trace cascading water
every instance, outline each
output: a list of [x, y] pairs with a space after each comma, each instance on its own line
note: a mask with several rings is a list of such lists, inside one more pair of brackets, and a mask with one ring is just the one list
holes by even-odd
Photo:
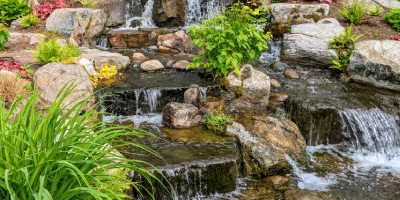
[[400, 120], [399, 116], [392, 115], [385, 113], [378, 109], [374, 108], [369, 110], [351, 109], [340, 112], [340, 116], [343, 123], [343, 132], [350, 140], [349, 156], [363, 168], [367, 170], [373, 168], [390, 169], [400, 174]]
[[195, 0], [187, 0], [186, 14], [185, 25], [188, 26], [193, 24], [197, 24], [201, 22], [201, 20], [203, 20], [211, 18], [216, 15], [220, 15], [223, 8], [230, 4], [230, 1], [225, 1], [211, 0], [207, 1]]
[[275, 62], [280, 61], [282, 45], [282, 39], [276, 39], [268, 41], [268, 43], [269, 49], [265, 52], [263, 52], [258, 62], [262, 65], [266, 65], [268, 66], [274, 63]]
[[127, 13], [126, 20], [125, 28], [129, 29], [130, 28], [149, 28], [156, 27], [153, 20], [153, 14], [154, 0], [148, 0], [142, 10], [141, 1], [139, 0], [132, 0], [128, 5], [128, 9], [129, 13]]
[[96, 43], [96, 48], [103, 50], [107, 50], [111, 47], [107, 36], [103, 36], [99, 38]]

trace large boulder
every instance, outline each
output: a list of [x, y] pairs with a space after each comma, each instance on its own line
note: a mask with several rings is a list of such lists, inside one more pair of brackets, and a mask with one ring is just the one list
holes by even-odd
[[164, 124], [170, 127], [175, 128], [189, 128], [199, 124], [201, 120], [201, 116], [199, 114], [198, 108], [191, 104], [173, 102], [166, 105], [163, 110], [163, 118]]
[[46, 21], [46, 29], [50, 31], [61, 31], [65, 35], [69, 36], [70, 42], [80, 45], [88, 46], [94, 42], [93, 39], [98, 36], [102, 33], [105, 27], [107, 16], [105, 12], [101, 9], [77, 8], [63, 8], [61, 9], [57, 9], [50, 15]]
[[154, 4], [153, 13], [153, 18], [157, 26], [168, 27], [175, 27], [184, 25], [185, 20], [186, 6], [186, 1], [178, 0], [155, 0]]
[[283, 43], [282, 56], [282, 60], [289, 64], [305, 66], [318, 67], [328, 67], [332, 65], [331, 60], [332, 59], [337, 57], [335, 50], [328, 48], [328, 44], [333, 38], [345, 30], [339, 23], [324, 21], [324, 23], [314, 23], [294, 25], [291, 28], [291, 33], [287, 34], [284, 34]]
[[328, 15], [329, 11], [329, 4], [305, 4], [283, 3], [274, 3], [269, 6], [273, 17], [271, 22], [276, 23], [299, 24], [304, 23], [313, 23]]
[[[48, 107], [55, 100], [57, 95], [62, 88], [67, 84], [74, 84], [75, 86], [71, 94], [67, 97], [65, 101], [65, 105], [72, 105], [93, 95], [93, 86], [88, 74], [83, 67], [78, 65], [57, 63], [50, 63], [45, 65], [35, 72], [34, 77], [34, 81], [37, 85], [41, 101], [40, 104], [41, 107]], [[89, 104], [94, 103], [93, 101], [90, 101]]]
[[372, 85], [377, 87], [390, 89], [400, 91], [400, 41], [388, 40], [381, 41], [375, 40], [368, 41], [357, 42], [355, 49], [352, 54], [347, 70], [349, 74], [351, 79], [356, 82], [364, 83]]
[[97, 49], [82, 49], [82, 51], [81, 58], [85, 58], [94, 62], [95, 67], [100, 67], [104, 64], [111, 65], [113, 65], [117, 67], [117, 69], [124, 69], [130, 64], [130, 60], [128, 56], [124, 56], [118, 53], [114, 53], [106, 51], [102, 51]]
[[234, 94], [237, 98], [233, 100], [232, 104], [237, 108], [260, 107], [265, 107], [269, 104], [270, 90], [270, 80], [269, 76], [260, 71], [256, 70], [250, 65], [246, 64], [241, 69], [241, 76], [238, 76], [233, 72], [227, 76], [226, 81], [226, 85], [230, 93]]
[[98, 0], [96, 6], [97, 8], [102, 9], [105, 11], [108, 16], [106, 23], [106, 26], [117, 26], [125, 23], [126, 16], [125, 18], [126, 1], [124, 0]]
[[[256, 116], [251, 119], [251, 124], [246, 126], [246, 128], [242, 125], [236, 122], [227, 126], [226, 134], [232, 136], [236, 136], [240, 141], [245, 157], [245, 169], [247, 173], [257, 175], [271, 175], [285, 173], [291, 168], [285, 158], [286, 154], [292, 157], [300, 157], [306, 146], [306, 143], [299, 130], [296, 124], [287, 119], [279, 119], [269, 116]], [[256, 161], [253, 163], [250, 161]]]

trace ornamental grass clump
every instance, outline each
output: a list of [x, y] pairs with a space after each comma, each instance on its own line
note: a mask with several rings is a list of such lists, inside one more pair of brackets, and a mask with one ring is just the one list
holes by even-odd
[[342, 7], [339, 11], [339, 13], [344, 19], [352, 24], [360, 24], [364, 18], [365, 14], [366, 16], [366, 11], [365, 7], [363, 3], [360, 3], [355, 0], [350, 4], [352, 5], [346, 5]]
[[385, 21], [392, 25], [393, 28], [397, 30], [396, 31], [400, 32], [400, 8], [396, 8], [391, 10], [385, 15]]
[[76, 58], [78, 58], [81, 54], [80, 50], [74, 46], [70, 44], [67, 44], [63, 46], [60, 45], [56, 38], [51, 38], [48, 42], [40, 41], [34, 53], [36, 59], [38, 63], [44, 64], [52, 62], [60, 62], [68, 64], [73, 62]]
[[199, 48], [205, 50], [200, 54], [195, 56], [189, 66], [189, 68], [198, 68], [203, 67], [215, 77], [226, 77], [232, 71], [240, 75], [240, 66], [254, 59], [258, 59], [263, 51], [268, 48], [267, 40], [272, 38], [271, 33], [263, 33], [268, 22], [266, 17], [268, 13], [268, 8], [263, 6], [253, 9], [247, 6], [243, 6], [239, 3], [236, 3], [222, 11], [222, 15], [203, 21], [201, 25], [193, 25], [189, 28], [188, 32], [192, 39], [193, 44]]
[[9, 108], [12, 103], [20, 96], [23, 95], [27, 95], [29, 91], [28, 89], [31, 83], [28, 80], [19, 78], [18, 74], [14, 72], [4, 70], [0, 70], [0, 102], [2, 102], [5, 107], [5, 108]]
[[[16, 100], [8, 110], [0, 101], [0, 196], [4, 199], [52, 199], [56, 200], [83, 199], [127, 199], [125, 190], [131, 187], [152, 193], [154, 189], [151, 185], [143, 190], [141, 183], [128, 180], [126, 172], [133, 169], [135, 174], [150, 182], [154, 180], [158, 180], [154, 174], [147, 170], [153, 168], [150, 164], [137, 159], [128, 159], [122, 155], [129, 154], [139, 156], [123, 150], [136, 148], [143, 152], [158, 156], [155, 152], [137, 141], [141, 138], [150, 136], [150, 134], [142, 130], [131, 127], [116, 125], [107, 125], [96, 119], [102, 113], [96, 112], [96, 106], [87, 107], [88, 99], [76, 102], [67, 108], [63, 106], [63, 102], [73, 90], [73, 86], [67, 85], [48, 109], [40, 110], [35, 106], [39, 100], [38, 92], [34, 91], [30, 98], [25, 99], [23, 104], [15, 114], [15, 110], [21, 99]], [[120, 138], [127, 137], [134, 139], [127, 141]]]

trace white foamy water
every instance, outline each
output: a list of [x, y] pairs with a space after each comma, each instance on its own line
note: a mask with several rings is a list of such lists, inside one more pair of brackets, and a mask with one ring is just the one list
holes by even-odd
[[328, 191], [330, 186], [336, 183], [337, 181], [336, 176], [332, 174], [330, 174], [324, 177], [317, 176], [317, 173], [313, 172], [306, 172], [301, 169], [296, 161], [291, 158], [290, 156], [286, 155], [285, 156], [285, 157], [289, 164], [292, 166], [293, 172], [297, 179], [299, 189], [315, 190], [320, 191]]
[[147, 124], [151, 125], [160, 126], [162, 125], [163, 118], [161, 113], [149, 113], [145, 115], [142, 115], [124, 116], [122, 117], [106, 115], [103, 116], [103, 120], [110, 123], [117, 122], [122, 123], [131, 122], [135, 127], [139, 127], [142, 124]]
[[[128, 30], [142, 28], [152, 28], [156, 27], [153, 20], [153, 14], [154, 0], [148, 0], [145, 5], [144, 8], [144, 9], [140, 16], [129, 16], [129, 13], [125, 24], [125, 27], [121, 27], [117, 29], [123, 30], [127, 29]], [[136, 0], [132, 1], [132, 6], [140, 6], [140, 1], [134, 1]], [[132, 27], [132, 23], [134, 22], [138, 22], [138, 26], [134, 27]], [[131, 10], [133, 9], [129, 9], [127, 10]]]

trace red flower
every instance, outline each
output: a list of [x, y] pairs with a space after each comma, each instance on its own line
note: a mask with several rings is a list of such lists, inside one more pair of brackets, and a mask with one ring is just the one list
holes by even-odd
[[18, 74], [23, 78], [29, 79], [32, 78], [31, 72], [30, 74], [28, 67], [27, 69], [25, 66], [18, 62], [10, 61], [4, 59], [0, 59], [0, 70], [4, 70], [14, 72]]
[[392, 38], [393, 40], [400, 41], [400, 34], [396, 35], [395, 34]]
[[50, 1], [45, 1], [38, 5], [34, 7], [33, 13], [37, 15], [41, 20], [44, 20], [48, 18], [53, 11], [59, 8], [64, 8], [68, 7], [67, 3], [63, 0], [48, 0]]

